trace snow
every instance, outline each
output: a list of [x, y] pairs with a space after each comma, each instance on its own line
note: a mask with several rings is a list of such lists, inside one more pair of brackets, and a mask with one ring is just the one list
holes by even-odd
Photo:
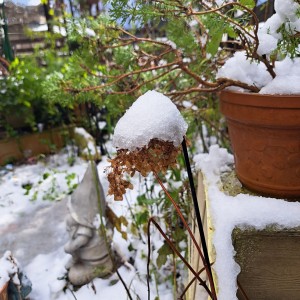
[[210, 212], [214, 229], [213, 238], [213, 243], [216, 253], [216, 259], [213, 267], [217, 274], [219, 291], [218, 298], [220, 300], [236, 299], [236, 291], [237, 289], [236, 278], [240, 271], [240, 267], [235, 263], [234, 258], [235, 252], [232, 244], [231, 235], [234, 228], [237, 227], [243, 228], [251, 226], [259, 230], [266, 228], [267, 225], [276, 224], [280, 228], [293, 228], [300, 225], [300, 203], [296, 202], [289, 202], [282, 200], [257, 196], [252, 196], [245, 194], [239, 194], [236, 196], [230, 196], [221, 191], [221, 187], [220, 175], [224, 172], [230, 170], [233, 162], [233, 157], [225, 150], [214, 144], [210, 149], [209, 154], [200, 154], [194, 158], [197, 170], [201, 170], [204, 175], [206, 183], [209, 202]]
[[270, 17], [266, 22], [262, 24], [259, 29], [258, 34], [263, 33], [268, 34], [272, 36], [274, 36], [274, 38], [278, 39], [282, 37], [283, 36], [279, 33], [277, 31], [281, 25], [283, 21], [283, 19], [276, 13]]
[[298, 83], [300, 82], [300, 76], [292, 75], [287, 75], [283, 76], [277, 76], [266, 86], [260, 90], [260, 94], [273, 94], [273, 90], [274, 92], [276, 89], [276, 94], [289, 95], [291, 95], [300, 94], [300, 87]]
[[287, 56], [284, 60], [277, 62], [276, 66], [274, 70], [277, 76], [264, 87], [260, 91], [261, 94], [271, 94], [275, 90], [277, 94], [300, 94], [300, 86], [296, 83], [300, 82], [300, 58], [291, 59]]
[[4, 257], [0, 258], [0, 290], [2, 286], [12, 278], [17, 279], [17, 282], [14, 283], [18, 284], [19, 282], [16, 275], [19, 269], [18, 263], [12, 256], [12, 255], [11, 251], [6, 251], [3, 256]]
[[274, 70], [277, 75], [273, 80], [267, 71], [265, 66], [261, 63], [248, 60], [244, 51], [236, 52], [235, 55], [226, 61], [225, 65], [218, 71], [217, 78], [228, 78], [256, 86], [261, 89], [259, 93], [264, 94], [280, 94], [295, 95], [300, 94], [300, 86], [296, 83], [300, 82], [300, 61], [298, 57], [293, 59], [287, 57], [282, 61], [277, 61]]
[[83, 137], [87, 140], [93, 140], [93, 137], [82, 127], [76, 127], [74, 130], [74, 132]]
[[137, 99], [118, 122], [115, 128], [113, 139], [113, 144], [116, 148], [123, 149], [133, 150], [147, 145], [151, 139], [160, 139], [160, 140], [173, 142], [174, 146], [176, 147], [180, 145], [186, 132], [188, 126], [181, 115], [179, 111], [169, 98], [158, 92], [154, 91], [148, 91]]
[[296, 33], [295, 29], [297, 29], [299, 25], [298, 26], [299, 19], [297, 16], [296, 12], [300, 9], [300, 5], [293, 0], [288, 0], [284, 1], [280, 0], [276, 0], [274, 3], [276, 13], [267, 20], [263, 26], [259, 28], [258, 35], [260, 43], [259, 42], [258, 55], [271, 54], [275, 50], [282, 37], [281, 33], [278, 30], [282, 24], [286, 24], [287, 31], [292, 31], [292, 33]]
[[94, 138], [82, 127], [77, 127], [74, 129], [74, 133], [77, 134], [82, 137], [85, 141], [87, 145], [86, 146], [82, 151], [83, 154], [87, 156], [85, 157], [93, 156], [100, 152], [97, 148], [95, 144]]
[[[77, 157], [74, 166], [68, 166], [68, 154], [64, 152], [50, 157], [33, 165], [11, 166], [2, 170], [0, 180], [0, 257], [4, 255], [0, 262], [0, 288], [5, 283], [13, 270], [13, 266], [6, 262], [6, 258], [10, 252], [16, 257], [24, 272], [32, 282], [32, 291], [29, 296], [33, 300], [74, 300], [73, 294], [79, 299], [127, 299], [127, 294], [116, 273], [105, 279], [99, 278], [75, 291], [71, 285], [67, 285], [65, 278], [66, 271], [64, 267], [70, 259], [70, 255], [65, 253], [63, 248], [68, 239], [65, 221], [67, 210], [67, 197], [61, 197], [68, 189], [65, 178], [66, 174], [77, 173], [73, 183], [80, 182], [87, 168], [87, 162]], [[113, 237], [113, 246], [120, 255], [124, 261], [129, 261], [134, 254], [129, 248], [130, 244], [136, 249], [139, 256], [133, 266], [128, 263], [121, 266], [118, 270], [135, 299], [138, 295], [141, 300], [147, 299], [147, 287], [145, 270], [147, 249], [146, 251], [143, 241], [133, 235], [128, 228], [124, 228], [128, 236], [128, 240], [123, 239], [120, 233], [115, 230]], [[133, 179], [135, 188], [126, 194], [126, 201], [116, 203], [112, 197], [107, 196], [107, 202], [117, 216], [123, 215], [130, 223], [131, 217], [128, 205], [132, 210], [137, 197], [145, 188], [145, 183], [137, 176]], [[159, 296], [161, 300], [173, 300], [173, 288], [162, 281], [158, 287]], [[108, 189], [108, 184], [104, 170], [109, 164], [105, 156], [97, 167], [101, 182], [106, 194]], [[44, 193], [51, 189], [53, 177], [56, 179], [59, 200], [43, 200]], [[154, 248], [162, 243], [162, 237], [155, 234], [153, 229], [154, 236], [153, 241]], [[154, 282], [150, 285], [151, 293], [151, 300], [155, 299], [157, 290]], [[25, 191], [22, 184], [32, 182], [32, 187], [28, 195], [24, 195]], [[58, 171], [41, 182], [44, 173], [51, 173], [51, 169]], [[38, 192], [36, 200], [31, 200], [32, 196], [38, 187]], [[101, 219], [95, 219], [95, 226], [99, 226]]]
[[234, 54], [234, 56], [227, 60], [224, 66], [218, 71], [217, 78], [228, 78], [246, 83], [250, 85], [254, 85], [260, 88], [264, 86], [270, 82], [272, 78], [263, 65], [253, 60], [254, 61], [248, 60], [245, 51], [239, 51]]
[[37, 6], [41, 4], [41, 0], [11, 0], [15, 5], [22, 6]]
[[[300, 6], [296, 1], [292, 0], [283, 1], [281, 0], [275, 0], [274, 4], [276, 13], [270, 17], [267, 21], [259, 26], [258, 33], [259, 44], [256, 52], [260, 55], [266, 55], [267, 59], [272, 55], [278, 56], [274, 62], [275, 67], [274, 70], [276, 76], [273, 80], [269, 73], [265, 65], [258, 61], [247, 59], [245, 51], [236, 52], [234, 56], [227, 60], [222, 68], [217, 72], [217, 78], [227, 78], [243, 82], [249, 85], [259, 87], [261, 94], [280, 94], [295, 95], [300, 94], [300, 89], [297, 83], [300, 81], [299, 66], [299, 58], [290, 58], [288, 54], [281, 53], [279, 46], [283, 38], [282, 34], [279, 30], [283, 24], [287, 32], [291, 36], [299, 33], [300, 25], [300, 21], [297, 15], [300, 11]], [[244, 90], [240, 88], [238, 90]]]
[[257, 52], [259, 55], [263, 55], [269, 53], [270, 53], [276, 49], [277, 47], [278, 39], [277, 39], [273, 36], [267, 33], [259, 32], [258, 33], [258, 37], [260, 42], [258, 47]]
[[297, 19], [298, 19], [296, 12], [300, 9], [300, 5], [295, 1], [293, 0], [275, 0], [274, 3], [274, 8], [276, 12], [280, 17], [284, 19], [288, 19], [292, 21], [294, 21]]

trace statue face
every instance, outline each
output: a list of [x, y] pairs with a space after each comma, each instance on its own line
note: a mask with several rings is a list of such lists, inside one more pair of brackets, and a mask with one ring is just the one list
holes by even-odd
[[69, 234], [71, 237], [75, 235], [76, 232], [79, 225], [71, 215], [69, 214], [66, 219], [67, 230], [69, 233]]

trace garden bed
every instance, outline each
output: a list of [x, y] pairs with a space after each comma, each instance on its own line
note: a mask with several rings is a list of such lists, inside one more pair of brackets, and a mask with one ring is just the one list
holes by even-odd
[[73, 135], [73, 130], [74, 126], [69, 126], [65, 127], [59, 127], [49, 130], [41, 132], [23, 135], [15, 138], [11, 138], [3, 140], [0, 140], [0, 166], [8, 163], [20, 161], [36, 156], [40, 154], [45, 154], [54, 153], [58, 150], [62, 148]]

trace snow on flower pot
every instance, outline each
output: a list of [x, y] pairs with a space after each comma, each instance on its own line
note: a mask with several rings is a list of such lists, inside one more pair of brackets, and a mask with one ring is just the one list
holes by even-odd
[[243, 93], [228, 91], [222, 91], [220, 95], [220, 104], [221, 112], [225, 115], [227, 122], [234, 155], [236, 172], [238, 177], [243, 184], [250, 189], [265, 195], [283, 198], [300, 198], [300, 95], [295, 96], [279, 95], [267, 95], [251, 93]]

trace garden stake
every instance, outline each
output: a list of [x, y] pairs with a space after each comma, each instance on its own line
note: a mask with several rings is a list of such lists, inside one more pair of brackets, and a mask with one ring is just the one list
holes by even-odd
[[207, 248], [205, 236], [203, 227], [201, 219], [200, 211], [197, 198], [194, 182], [190, 164], [189, 159], [185, 137], [182, 142], [182, 146], [184, 157], [185, 162], [188, 175], [189, 182], [195, 211], [197, 221], [199, 230], [200, 236], [203, 252], [204, 257], [207, 263], [209, 272], [210, 272], [211, 278], [212, 276], [211, 267]]

